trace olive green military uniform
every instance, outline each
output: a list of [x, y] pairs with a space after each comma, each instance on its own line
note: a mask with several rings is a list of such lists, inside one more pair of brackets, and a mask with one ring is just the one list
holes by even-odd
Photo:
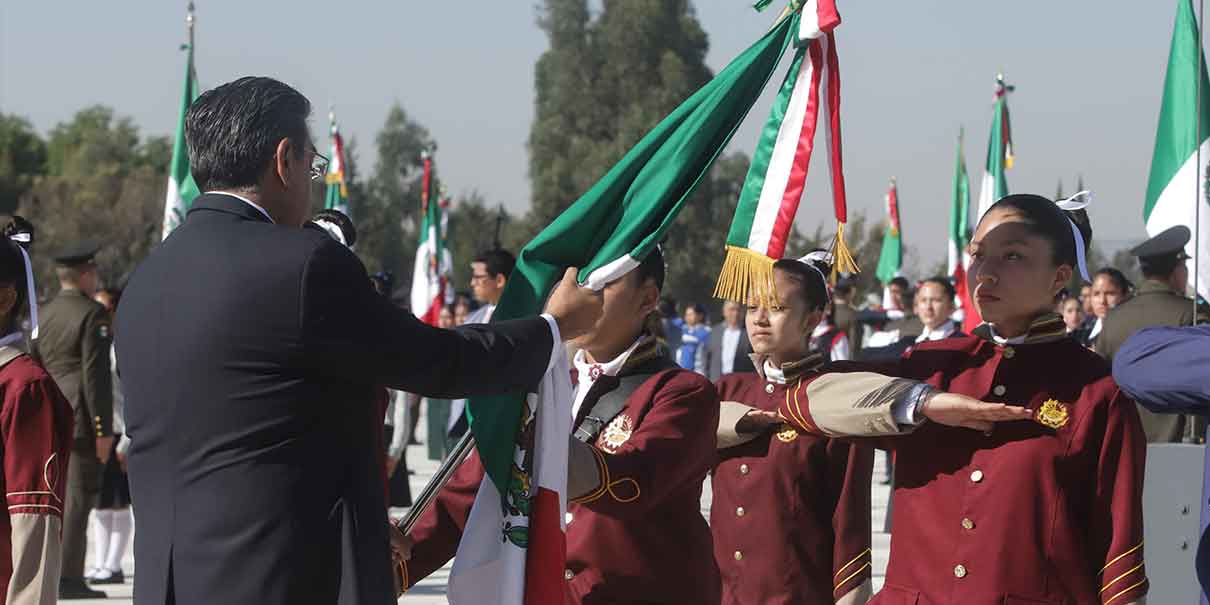
[[39, 336], [34, 345], [36, 353], [74, 409], [75, 428], [67, 478], [67, 497], [64, 515], [62, 577], [81, 579], [84, 574], [88, 517], [99, 495], [102, 469], [96, 448], [96, 438], [112, 435], [113, 397], [110, 358], [112, 335], [109, 315], [104, 307], [79, 290], [62, 290], [52, 301], [42, 307], [39, 322]]
[[[1111, 310], [1103, 321], [1103, 327], [1094, 344], [1095, 351], [1111, 361], [1127, 338], [1142, 328], [1156, 326], [1186, 326], [1194, 324], [1195, 314], [1192, 300], [1173, 291], [1166, 283], [1146, 279], [1138, 288], [1134, 296]], [[1195, 442], [1204, 434], [1204, 425], [1194, 421], [1196, 417], [1174, 414], [1157, 414], [1138, 406], [1148, 442], [1156, 443], [1178, 443], [1184, 440]], [[1200, 322], [1206, 320], [1203, 309]]]

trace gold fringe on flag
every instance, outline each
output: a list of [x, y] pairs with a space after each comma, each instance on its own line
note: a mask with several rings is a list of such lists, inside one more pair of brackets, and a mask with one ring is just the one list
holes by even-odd
[[775, 260], [752, 250], [736, 246], [726, 246], [726, 255], [714, 295], [714, 297], [750, 306], [760, 305], [769, 306], [778, 302], [772, 277]]
[[831, 276], [833, 284], [837, 282], [840, 273], [859, 273], [860, 269], [844, 240], [844, 233], [845, 223], [841, 222], [838, 225], [837, 232], [829, 251], [833, 258], [832, 274]]

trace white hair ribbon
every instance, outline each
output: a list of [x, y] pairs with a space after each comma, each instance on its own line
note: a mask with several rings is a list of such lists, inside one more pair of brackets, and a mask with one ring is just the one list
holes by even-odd
[[10, 240], [20, 243], [30, 243], [32, 239], [31, 234], [27, 232], [18, 232], [10, 236]]
[[810, 268], [820, 275], [829, 302], [831, 301], [832, 295], [832, 289], [828, 278], [820, 268], [815, 265], [813, 261], [825, 263], [829, 266], [832, 265], [834, 258], [832, 254], [823, 250], [817, 250], [795, 260]]
[[[1079, 272], [1082, 279], [1086, 282], [1091, 282], [1086, 261], [1086, 250], [1083, 236], [1074, 221], [1067, 217], [1073, 235]], [[1074, 211], [1084, 209], [1091, 202], [1092, 194], [1088, 191], [1081, 191], [1065, 199], [1056, 201], [1056, 205], [1063, 211]]]
[[23, 258], [25, 270], [27, 287], [27, 299], [30, 312], [31, 334], [31, 339], [37, 339], [39, 331], [38, 314], [37, 293], [35, 286], [31, 260], [28, 254], [22, 246], [15, 245], [21, 252]]
[[337, 224], [321, 218], [319, 219], [314, 219], [312, 222], [326, 231], [339, 243], [347, 247], [347, 244], [343, 230]]

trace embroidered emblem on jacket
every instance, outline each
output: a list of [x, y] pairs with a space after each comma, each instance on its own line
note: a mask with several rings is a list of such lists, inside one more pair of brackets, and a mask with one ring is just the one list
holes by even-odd
[[602, 433], [600, 439], [600, 446], [609, 453], [615, 453], [630, 437], [633, 431], [633, 421], [626, 414], [621, 414], [612, 421], [607, 426]]
[[789, 443], [795, 441], [798, 436], [798, 432], [793, 428], [787, 425], [783, 424], [782, 429], [775, 434], [778, 440], [784, 443]]
[[1058, 429], [1066, 425], [1069, 420], [1069, 416], [1067, 405], [1054, 399], [1051, 399], [1044, 402], [1042, 406], [1036, 411], [1036, 420], [1043, 425], [1053, 429]]

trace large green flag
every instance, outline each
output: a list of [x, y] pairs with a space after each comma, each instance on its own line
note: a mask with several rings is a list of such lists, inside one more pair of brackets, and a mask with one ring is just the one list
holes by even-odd
[[163, 221], [162, 238], [166, 238], [182, 221], [192, 202], [200, 193], [190, 172], [188, 151], [185, 139], [185, 118], [188, 108], [200, 93], [193, 61], [193, 51], [192, 34], [190, 43], [183, 46], [187, 53], [184, 86], [173, 148]]
[[1173, 226], [1182, 225], [1200, 233], [1201, 251], [1196, 250], [1192, 240], [1185, 251], [1199, 260], [1200, 277], [1190, 270], [1190, 282], [1197, 280], [1198, 294], [1210, 298], [1210, 206], [1206, 202], [1206, 164], [1210, 159], [1210, 85], [1199, 39], [1198, 27], [1190, 0], [1178, 0], [1178, 11], [1174, 27], [1161, 107], [1143, 213], [1147, 233], [1153, 236]]
[[[580, 283], [597, 290], [634, 269], [661, 240], [687, 198], [724, 148], [755, 102], [797, 32], [799, 19], [797, 12], [784, 19], [646, 134], [608, 173], [522, 249], [492, 321], [538, 315], [546, 296], [567, 266], [581, 266]], [[485, 469], [502, 493], [507, 490], [523, 400], [518, 396], [472, 399], [469, 404], [471, 425]]]
[[885, 231], [876, 275], [881, 283], [886, 284], [901, 274], [902, 262], [902, 248], [900, 218], [896, 181], [892, 179], [886, 198], [888, 217], [888, 227]]

